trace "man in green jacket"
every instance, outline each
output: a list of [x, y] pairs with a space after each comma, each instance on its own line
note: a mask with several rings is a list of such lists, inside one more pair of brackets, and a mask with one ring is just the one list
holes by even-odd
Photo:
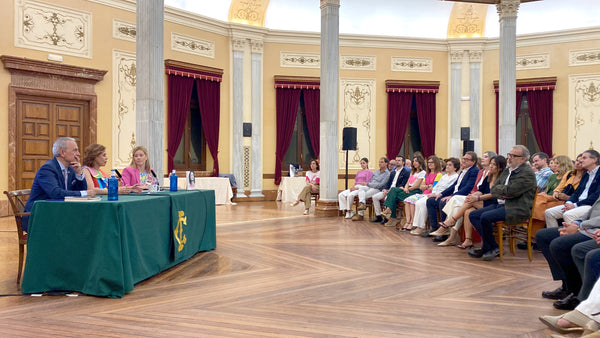
[[469, 217], [471, 222], [482, 238], [483, 244], [482, 249], [472, 249], [468, 252], [470, 256], [490, 261], [499, 255], [499, 248], [493, 235], [494, 222], [503, 221], [508, 224], [516, 224], [527, 221], [530, 217], [537, 186], [535, 175], [527, 161], [530, 155], [529, 151], [524, 145], [515, 145], [508, 154], [508, 168], [501, 173], [495, 184], [491, 189], [491, 194], [497, 199], [497, 203], [472, 212]]

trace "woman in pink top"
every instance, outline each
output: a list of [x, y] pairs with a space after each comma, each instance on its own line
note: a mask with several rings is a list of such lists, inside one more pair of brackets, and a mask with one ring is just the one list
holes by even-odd
[[153, 176], [149, 161], [147, 149], [143, 146], [136, 146], [132, 152], [132, 159], [130, 165], [123, 170], [121, 181], [124, 186], [139, 187], [142, 189], [147, 189], [157, 181]]
[[310, 165], [311, 170], [306, 173], [306, 180], [307, 184], [300, 193], [297, 200], [292, 203], [291, 206], [296, 206], [300, 201], [304, 201], [305, 205], [304, 215], [308, 215], [311, 204], [311, 193], [319, 193], [319, 188], [320, 180], [319, 176], [320, 172], [319, 169], [319, 165], [316, 160], [311, 160]]
[[358, 194], [360, 186], [365, 186], [370, 181], [373, 176], [373, 172], [368, 168], [368, 158], [362, 158], [360, 162], [361, 168], [356, 174], [355, 179], [355, 185], [349, 189], [344, 191], [340, 192], [338, 196], [339, 204], [339, 209], [346, 212], [345, 218], [348, 219], [352, 218], [354, 215], [354, 211], [351, 210], [354, 199]]

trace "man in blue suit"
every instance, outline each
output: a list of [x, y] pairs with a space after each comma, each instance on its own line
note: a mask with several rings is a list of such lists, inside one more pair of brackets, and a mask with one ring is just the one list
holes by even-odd
[[[88, 190], [85, 178], [80, 163], [80, 154], [74, 138], [62, 137], [55, 141], [52, 149], [54, 157], [41, 166], [37, 172], [31, 189], [31, 193], [25, 207], [25, 211], [28, 212], [32, 209], [34, 202], [38, 200], [60, 200], [67, 196], [75, 196], [82, 197], [95, 195], [93, 189]], [[23, 217], [23, 230], [27, 232], [28, 221], [28, 217]]]
[[[444, 221], [447, 216], [442, 210], [448, 201], [452, 196], [459, 195], [465, 196], [469, 194], [475, 183], [479, 170], [479, 168], [475, 165], [477, 162], [477, 154], [472, 151], [467, 151], [461, 159], [461, 167], [462, 169], [456, 181], [448, 188], [439, 194], [428, 198], [426, 203], [429, 220], [431, 228], [435, 231], [439, 226], [437, 214], [438, 210], [439, 210], [441, 221]], [[440, 236], [439, 238], [435, 238], [436, 241], [441, 241], [445, 240], [444, 236]], [[429, 234], [425, 233], [425, 237]]]

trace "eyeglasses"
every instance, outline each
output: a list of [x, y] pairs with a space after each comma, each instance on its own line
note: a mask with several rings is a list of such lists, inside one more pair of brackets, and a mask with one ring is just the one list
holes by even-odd
[[516, 158], [520, 157], [524, 157], [523, 155], [519, 155], [510, 153], [507, 153], [507, 157], [512, 157]]
[[434, 162], [430, 161], [426, 162], [429, 164], [434, 164]]
[[471, 158], [465, 157], [462, 157], [461, 160], [470, 161], [475, 161]]

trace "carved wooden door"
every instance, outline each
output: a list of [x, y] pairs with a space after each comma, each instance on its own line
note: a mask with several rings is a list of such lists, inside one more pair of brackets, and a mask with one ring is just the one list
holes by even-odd
[[23, 95], [16, 98], [17, 106], [16, 155], [16, 189], [25, 189], [30, 188], [37, 171], [48, 159], [52, 158], [52, 145], [57, 138], [65, 136], [75, 138], [83, 158], [83, 151], [89, 144], [90, 135], [82, 135], [83, 131], [89, 130], [89, 101], [59, 99]]

